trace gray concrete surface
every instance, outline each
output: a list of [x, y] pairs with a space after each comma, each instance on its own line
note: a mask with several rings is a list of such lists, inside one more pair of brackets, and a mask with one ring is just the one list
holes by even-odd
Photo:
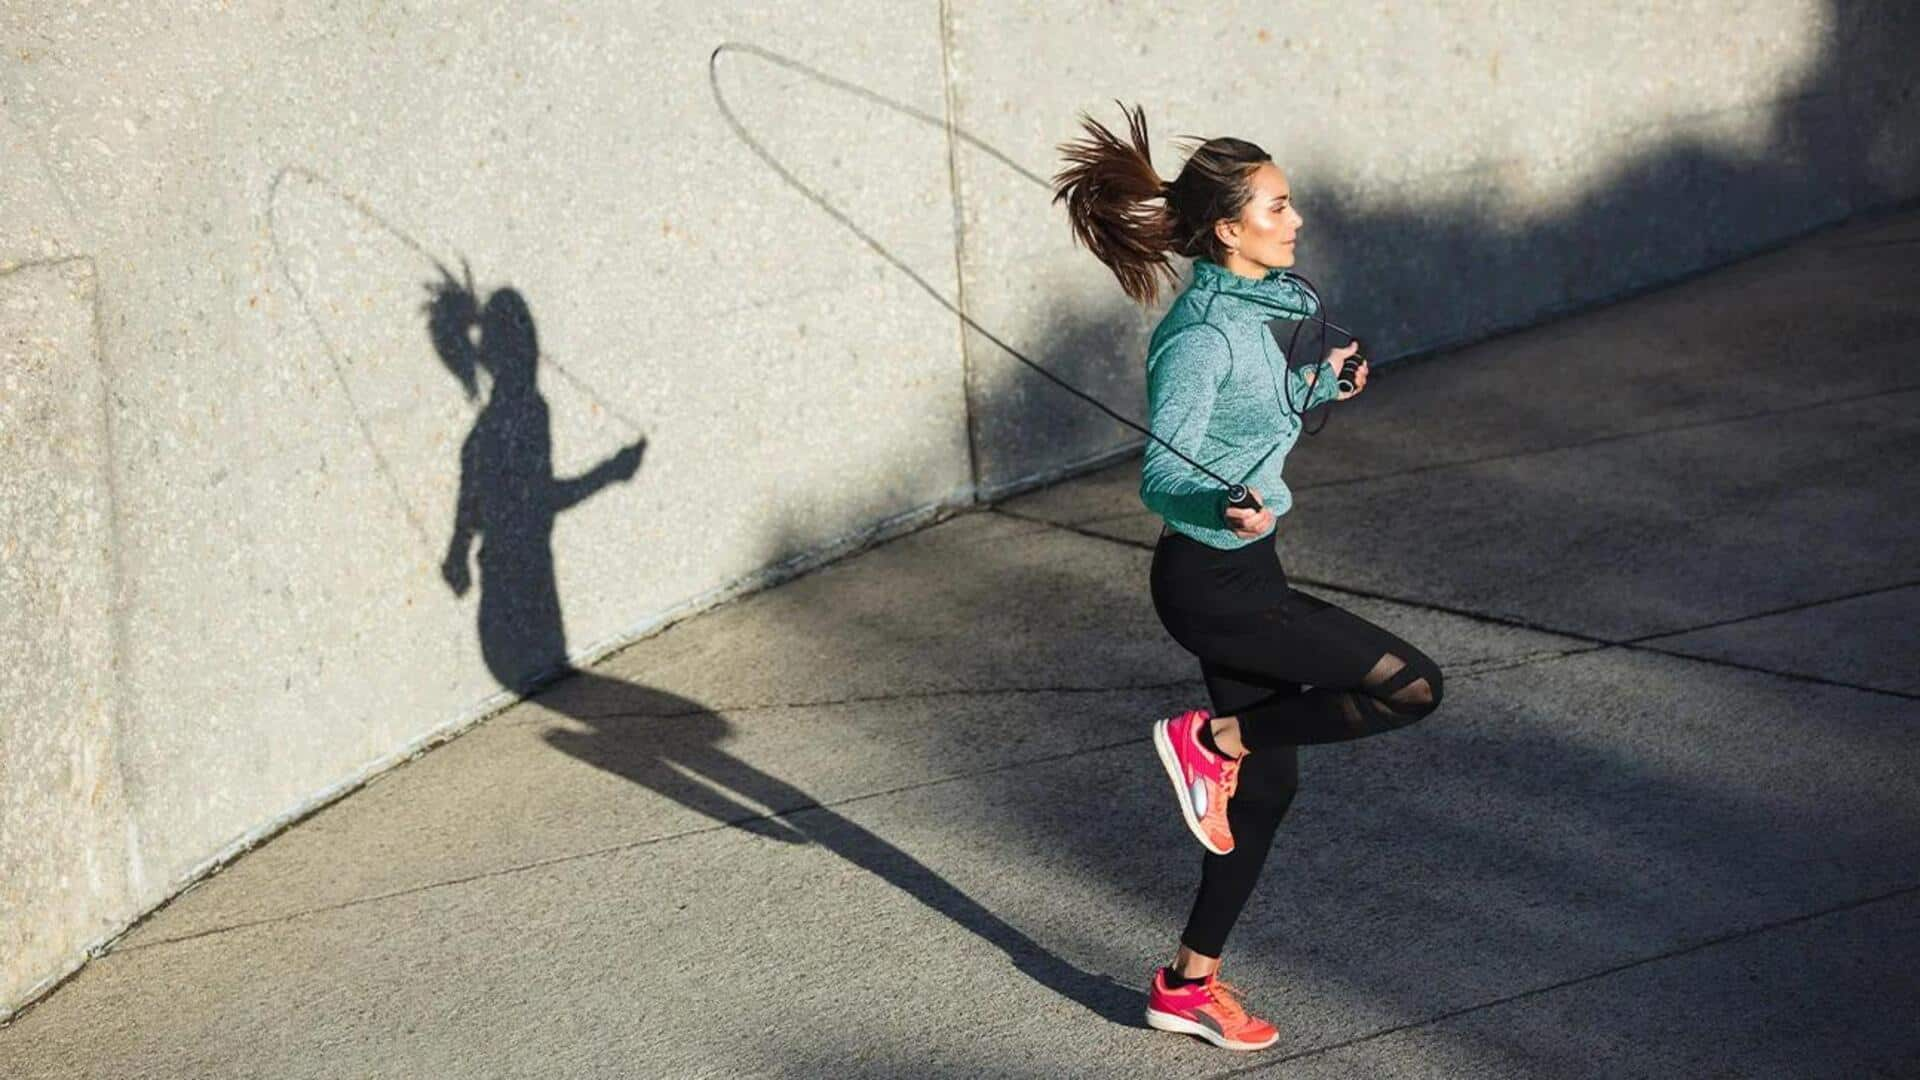
[[[1159, 629], [1145, 592], [1150, 539], [1131, 510], [1137, 466], [1126, 464], [945, 521], [682, 623], [548, 689], [315, 815], [176, 899], [0, 1034], [0, 1076], [15, 1077], [1295, 1075], [1321, 1077], [1899, 1077], [1920, 1069], [1920, 744], [1915, 744], [1913, 486], [1920, 427], [1904, 372], [1920, 343], [1920, 212], [1857, 225], [1624, 304], [1383, 373], [1288, 463], [1300, 490], [1282, 550], [1303, 585], [1423, 645], [1449, 672], [1443, 710], [1407, 732], [1305, 752], [1302, 792], [1229, 948], [1226, 973], [1284, 1033], [1272, 1051], [1241, 1057], [1142, 1027], [1143, 979], [1173, 946], [1200, 864], [1144, 737], [1149, 720], [1202, 698], [1192, 663]], [[1781, 302], [1771, 281], [1811, 266], [1792, 298], [1821, 317], [1754, 326]]]
[[[1126, 449], [1132, 436], [1020, 368], [988, 335], [1037, 356], [1122, 405], [1140, 400], [1138, 352], [1157, 313], [1127, 307], [1108, 274], [1072, 243], [1046, 183], [1082, 109], [1116, 123], [1115, 94], [1146, 106], [1163, 174], [1179, 166], [1178, 135], [1234, 133], [1264, 143], [1289, 170], [1308, 221], [1302, 266], [1384, 360], [1488, 335], [1714, 265], [1856, 213], [1920, 197], [1920, 104], [1910, 72], [1920, 21], [1912, 4], [1823, 0], [1564, 13], [1500, 3], [1044, 5], [478, 3], [281, 5], [27, 3], [0, 10], [0, 324], [7, 409], [32, 417], [0, 451], [6, 703], [5, 819], [0, 830], [0, 1017], [51, 985], [145, 912], [277, 828], [479, 718], [547, 675], [845, 550]], [[1759, 417], [1740, 453], [1851, 493], [1765, 507], [1736, 533], [1685, 530], [1684, 483], [1646, 477], [1655, 462], [1724, 469], [1699, 431], [1543, 462], [1523, 478], [1496, 461], [1459, 475], [1530, 505], [1576, 502], [1516, 539], [1455, 520], [1412, 519], [1484, 554], [1498, 579], [1395, 571], [1411, 540], [1371, 561], [1308, 556], [1302, 570], [1368, 592], [1594, 635], [1672, 635], [1671, 650], [1736, 661], [1759, 647], [1748, 632], [1699, 625], [1753, 614], [1736, 593], [1764, 549], [1777, 573], [1750, 598], [1813, 625], [1836, 577], [1879, 590], [1912, 570], [1820, 535], [1821, 561], [1790, 561], [1799, 523], [1845, 511], [1875, 544], [1908, 543], [1897, 507], [1900, 481], [1852, 475], [1841, 436], [1866, 423], [1897, 453], [1901, 400], [1871, 397], [1899, 356], [1897, 304], [1845, 312], [1861, 370], [1812, 378], [1772, 349], [1855, 264], [1809, 251], [1805, 264], [1752, 281], [1743, 337], [1689, 338], [1685, 299], [1611, 331], [1602, 312], [1579, 325], [1620, 356], [1490, 358], [1453, 380], [1409, 372], [1434, 402], [1481, 402], [1490, 380], [1614, 371], [1601, 400], [1558, 413], [1515, 398], [1491, 430], [1391, 435], [1342, 456], [1389, 472], [1430, 456], [1497, 454], [1547, 435], [1609, 438], [1824, 394], [1827, 437], [1789, 463]], [[1604, 600], [1556, 601], [1528, 569], [1563, 548], [1576, 587], [1616, 575], [1602, 522], [1643, 510], [1648, 562], [1751, 538], [1753, 559], [1712, 566], [1673, 588], [1646, 566]], [[469, 263], [484, 332], [449, 334], [422, 286]], [[1649, 354], [1672, 340], [1701, 372], [1761, 371], [1693, 399]], [[1389, 527], [1351, 486], [1318, 494], [1323, 519]], [[1091, 532], [1138, 533], [1094, 480]], [[1364, 493], [1385, 502], [1425, 491], [1411, 474]], [[1709, 480], [1724, 511], [1742, 499], [1735, 475]], [[886, 642], [906, 668], [928, 668], [911, 642]], [[1798, 672], [1833, 670], [1798, 652], [1774, 658]], [[838, 687], [859, 681], [825, 660], [811, 670]], [[1892, 686], [1900, 665], [1844, 670]], [[1060, 672], [1029, 656], [1031, 686]]]

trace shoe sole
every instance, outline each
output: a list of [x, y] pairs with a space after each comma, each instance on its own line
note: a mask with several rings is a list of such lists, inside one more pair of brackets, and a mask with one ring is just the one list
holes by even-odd
[[1256, 1043], [1228, 1038], [1203, 1024], [1173, 1014], [1147, 1009], [1146, 1020], [1148, 1026], [1157, 1030], [1198, 1036], [1221, 1048], [1238, 1051], [1251, 1051], [1265, 1049], [1278, 1041], [1278, 1032], [1265, 1041]]
[[1214, 854], [1225, 855], [1231, 853], [1232, 847], [1224, 849], [1215, 846], [1206, 835], [1197, 816], [1193, 813], [1186, 785], [1172, 745], [1168, 718], [1154, 722], [1153, 739], [1156, 751], [1173, 786], [1183, 819], [1193, 834], [1205, 849]]

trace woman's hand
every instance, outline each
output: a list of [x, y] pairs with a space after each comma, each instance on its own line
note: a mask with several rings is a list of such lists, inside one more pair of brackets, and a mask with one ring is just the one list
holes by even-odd
[[443, 579], [456, 596], [464, 596], [470, 587], [471, 581], [467, 558], [467, 552], [464, 543], [449, 551], [440, 569]]
[[1265, 505], [1257, 489], [1248, 487], [1255, 501], [1261, 503], [1257, 511], [1251, 508], [1227, 507], [1224, 513], [1229, 529], [1238, 537], [1244, 540], [1258, 539], [1273, 527], [1274, 515]]
[[[1347, 345], [1329, 352], [1325, 361], [1331, 365], [1336, 377], [1347, 359], [1358, 353], [1359, 343], [1356, 339]], [[1354, 389], [1350, 392], [1338, 393], [1334, 400], [1343, 401], [1355, 396], [1363, 389], [1369, 373], [1369, 363], [1363, 359], [1357, 369], [1354, 379]]]
[[633, 443], [623, 448], [614, 455], [612, 468], [615, 476], [622, 481], [630, 480], [637, 470], [647, 444], [647, 439], [643, 434]]

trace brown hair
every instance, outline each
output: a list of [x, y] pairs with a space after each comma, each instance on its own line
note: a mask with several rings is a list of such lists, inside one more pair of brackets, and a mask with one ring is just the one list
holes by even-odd
[[1163, 183], [1152, 165], [1143, 109], [1116, 102], [1129, 119], [1131, 146], [1084, 112], [1080, 118], [1088, 137], [1057, 147], [1070, 164], [1053, 177], [1055, 203], [1066, 202], [1073, 236], [1113, 271], [1126, 295], [1142, 304], [1151, 304], [1159, 295], [1162, 277], [1170, 284], [1178, 278], [1165, 253], [1223, 261], [1226, 253], [1213, 228], [1217, 220], [1238, 218], [1250, 196], [1248, 174], [1272, 158], [1258, 145], [1235, 138], [1185, 139], [1196, 144], [1174, 182]]

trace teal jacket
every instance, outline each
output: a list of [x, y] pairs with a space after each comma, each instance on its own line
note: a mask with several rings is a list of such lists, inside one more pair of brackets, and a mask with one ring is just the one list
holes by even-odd
[[[1303, 319], [1316, 313], [1313, 298], [1293, 279], [1277, 268], [1256, 281], [1201, 257], [1192, 263], [1192, 278], [1153, 331], [1146, 358], [1149, 425], [1154, 434], [1226, 479], [1256, 487], [1276, 518], [1289, 510], [1293, 499], [1281, 475], [1285, 457], [1299, 437], [1300, 421], [1280, 398], [1285, 386], [1286, 400], [1303, 410], [1337, 397], [1336, 372], [1323, 360], [1310, 387], [1301, 372], [1291, 370], [1264, 323], [1276, 317]], [[1216, 548], [1233, 549], [1253, 542], [1234, 535], [1224, 520], [1226, 489], [1151, 439], [1146, 442], [1139, 496], [1172, 529]]]

